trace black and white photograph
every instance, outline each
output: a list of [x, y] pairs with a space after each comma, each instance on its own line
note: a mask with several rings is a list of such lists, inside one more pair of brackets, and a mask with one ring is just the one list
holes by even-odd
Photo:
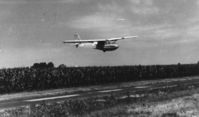
[[199, 0], [0, 0], [0, 117], [199, 117]]

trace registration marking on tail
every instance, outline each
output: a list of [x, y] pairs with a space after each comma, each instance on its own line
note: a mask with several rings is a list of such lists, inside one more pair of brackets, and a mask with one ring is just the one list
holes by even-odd
[[115, 89], [111, 90], [105, 90], [99, 91], [97, 92], [103, 93], [112, 92], [121, 91], [123, 89]]
[[34, 102], [38, 101], [51, 100], [56, 99], [67, 98], [79, 96], [79, 94], [74, 94], [70, 95], [58, 96], [51, 97], [41, 98], [34, 99], [26, 100], [28, 102]]

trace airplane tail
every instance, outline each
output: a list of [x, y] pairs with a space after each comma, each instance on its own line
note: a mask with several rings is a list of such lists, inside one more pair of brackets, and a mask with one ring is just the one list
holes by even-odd
[[81, 39], [78, 33], [75, 33], [74, 35], [74, 39], [77, 40], [81, 40]]

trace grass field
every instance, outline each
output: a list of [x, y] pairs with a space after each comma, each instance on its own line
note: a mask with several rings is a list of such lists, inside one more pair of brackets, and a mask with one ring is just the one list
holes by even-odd
[[154, 102], [149, 102], [133, 104], [120, 105], [109, 109], [97, 111], [87, 115], [84, 116], [87, 117], [85, 116], [100, 117], [108, 117], [112, 116], [117, 117], [198, 117], [199, 113], [199, 93], [188, 96], [184, 96], [179, 98], [174, 98], [172, 99], [159, 101], [157, 100]]
[[198, 84], [188, 85], [184, 85], [182, 84], [177, 87], [173, 88], [174, 87], [167, 87], [156, 89], [149, 90], [135, 94], [131, 92], [113, 93], [101, 96], [86, 97], [84, 98], [67, 100], [59, 102], [55, 102], [51, 103], [47, 102], [43, 102], [39, 104], [27, 105], [22, 107], [18, 107], [6, 109], [2, 109], [0, 112], [0, 117], [28, 117], [26, 116], [35, 117], [63, 117], [67, 116], [72, 117], [112, 117], [110, 116], [119, 117], [124, 117], [122, 116], [129, 117], [170, 117], [191, 117], [199, 115], [199, 88]]

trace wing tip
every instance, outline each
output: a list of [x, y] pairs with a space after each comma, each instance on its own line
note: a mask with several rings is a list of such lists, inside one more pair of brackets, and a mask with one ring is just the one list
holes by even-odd
[[126, 39], [133, 38], [137, 38], [139, 36], [125, 36], [127, 37], [122, 37], [122, 39]]

